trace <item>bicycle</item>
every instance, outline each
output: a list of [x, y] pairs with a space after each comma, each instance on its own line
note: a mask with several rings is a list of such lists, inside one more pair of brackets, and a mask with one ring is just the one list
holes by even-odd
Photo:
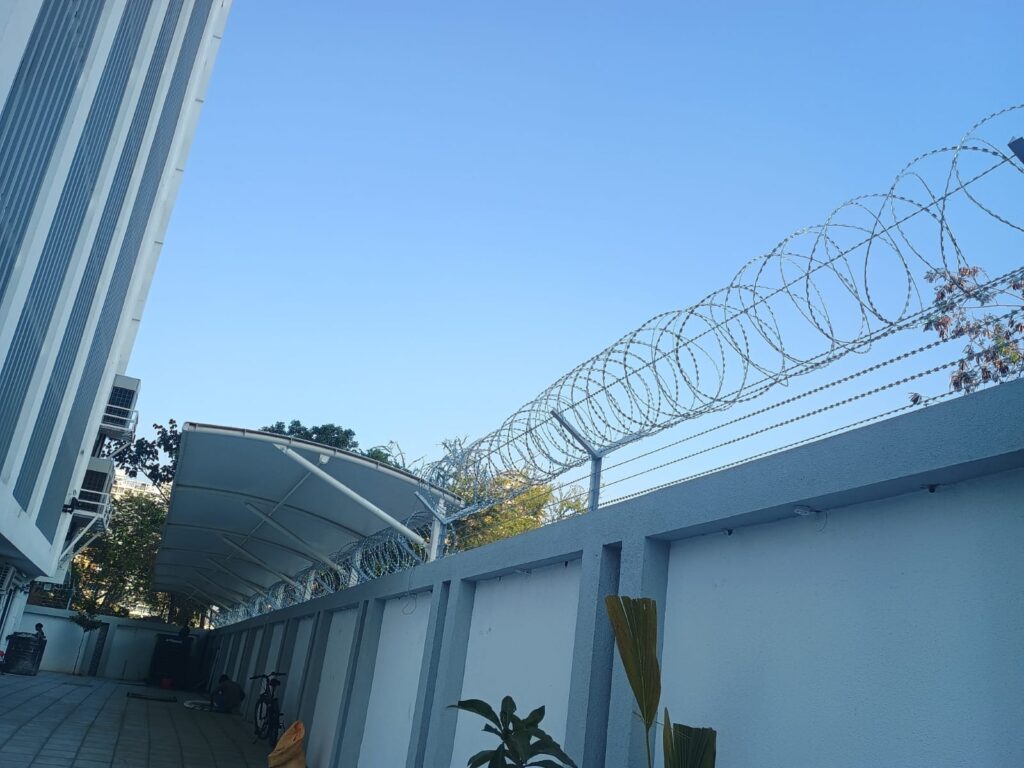
[[276, 745], [280, 730], [282, 714], [277, 696], [277, 689], [282, 684], [278, 678], [285, 676], [284, 672], [272, 672], [268, 674], [254, 675], [248, 679], [252, 680], [263, 679], [263, 688], [256, 702], [253, 716], [256, 740], [266, 739], [272, 747]]

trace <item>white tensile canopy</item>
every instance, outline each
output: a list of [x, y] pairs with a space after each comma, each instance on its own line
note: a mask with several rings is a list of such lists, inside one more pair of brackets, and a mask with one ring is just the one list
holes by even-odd
[[183, 427], [176, 474], [162, 542], [155, 563], [153, 589], [195, 596], [225, 607], [242, 602], [279, 582], [292, 583], [292, 576], [312, 565], [333, 566], [332, 554], [388, 527], [434, 556], [429, 544], [403, 523], [416, 513], [438, 509], [441, 501], [459, 506], [459, 500], [409, 473], [358, 454], [289, 437], [245, 429], [188, 423]]

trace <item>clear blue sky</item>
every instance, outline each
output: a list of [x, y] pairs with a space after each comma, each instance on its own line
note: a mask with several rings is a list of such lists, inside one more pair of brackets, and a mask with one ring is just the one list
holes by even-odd
[[742, 263], [855, 194], [886, 189], [894, 173], [920, 151], [955, 142], [975, 119], [1024, 98], [1024, 6], [1017, 0], [1002, 2], [717, 3], [585, 2], [445, 3], [235, 0], [129, 370], [143, 379], [142, 422], [177, 419], [256, 427], [278, 419], [352, 426], [364, 447], [396, 439], [411, 458], [437, 455], [441, 438], [484, 434], [554, 379], [655, 313], [685, 307], [728, 280]]

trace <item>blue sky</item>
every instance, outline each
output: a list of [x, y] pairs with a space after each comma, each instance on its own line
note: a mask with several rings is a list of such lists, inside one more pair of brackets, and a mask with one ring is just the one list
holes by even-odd
[[396, 439], [410, 458], [437, 455], [441, 438], [484, 434], [560, 375], [658, 312], [684, 308], [729, 280], [741, 264], [857, 193], [883, 190], [906, 161], [923, 150], [952, 143], [979, 117], [1023, 99], [1020, 36], [1024, 14], [1018, 2], [715, 3], [591, 2], [444, 3], [235, 0], [128, 373], [142, 378], [141, 421], [187, 420], [256, 427], [281, 418], [350, 425], [364, 447]]

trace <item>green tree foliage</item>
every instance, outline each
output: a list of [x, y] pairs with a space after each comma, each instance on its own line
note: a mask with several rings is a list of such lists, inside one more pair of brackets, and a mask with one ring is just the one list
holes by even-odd
[[[987, 276], [978, 267], [964, 266], [955, 271], [935, 270], [926, 273], [925, 278], [935, 286], [934, 311], [927, 319], [923, 329], [936, 333], [941, 340], [962, 339], [965, 344], [962, 357], [950, 377], [950, 389], [969, 394], [981, 386], [1018, 377], [1024, 373], [1024, 281], [1018, 279], [1004, 288], [987, 286]], [[995, 308], [1011, 310], [1000, 316], [993, 315], [990, 310]], [[921, 396], [914, 392], [910, 398], [915, 404], [921, 401]]]
[[286, 424], [281, 420], [271, 425], [262, 427], [261, 431], [284, 435], [354, 452], [358, 447], [354, 430], [336, 425], [332, 423], [306, 427], [298, 420], [292, 420]]
[[152, 602], [151, 579], [156, 553], [160, 543], [162, 527], [166, 516], [166, 503], [159, 497], [146, 493], [128, 492], [114, 497], [111, 519], [107, 530], [75, 558], [73, 565], [77, 587], [74, 607], [88, 614], [126, 615], [133, 606]]
[[180, 447], [181, 435], [175, 420], [169, 419], [166, 426], [158, 424], [152, 424], [155, 434], [155, 439], [140, 437], [129, 445], [114, 443], [106, 453], [114, 460], [116, 465], [131, 478], [136, 478], [140, 475], [148, 479], [164, 498], [168, 498], [168, 489], [172, 483], [176, 472], [178, 453]]
[[[457, 550], [467, 550], [532, 530], [544, 524], [585, 512], [585, 502], [579, 498], [556, 492], [550, 484], [531, 485], [526, 475], [520, 472], [513, 472], [500, 475], [487, 483], [487, 496], [505, 499], [452, 524]], [[465, 477], [456, 479], [450, 490], [457, 495], [468, 496], [468, 490], [479, 485], [478, 481]]]
[[262, 427], [260, 431], [302, 439], [320, 444], [361, 454], [377, 462], [400, 468], [405, 468], [402, 452], [395, 443], [391, 443], [372, 447], [364, 451], [359, 450], [359, 445], [356, 439], [354, 430], [329, 423], [307, 427], [298, 420], [288, 422], [278, 421], [271, 425]]

